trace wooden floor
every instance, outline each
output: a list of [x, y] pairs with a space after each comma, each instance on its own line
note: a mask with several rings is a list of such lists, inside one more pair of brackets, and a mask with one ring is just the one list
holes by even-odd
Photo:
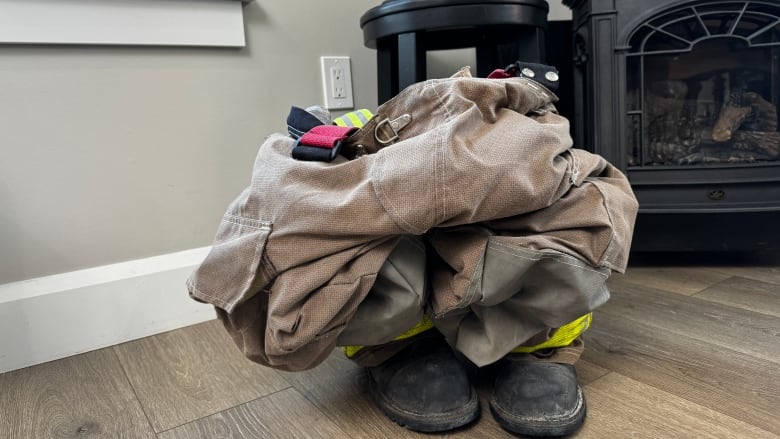
[[[594, 323], [586, 336], [586, 354], [577, 366], [588, 404], [588, 419], [576, 438], [780, 438], [780, 259], [775, 255], [696, 255], [633, 255], [627, 275], [614, 275], [610, 282], [613, 298], [595, 313]], [[212, 321], [116, 346], [0, 375], [0, 438], [88, 438], [404, 438], [427, 437], [396, 426], [374, 409], [365, 392], [365, 374], [337, 352], [315, 370], [286, 374], [245, 361], [216, 321]], [[433, 436], [460, 438], [511, 438], [492, 418], [485, 400], [487, 377], [480, 377], [483, 411], [480, 422], [459, 431]]]

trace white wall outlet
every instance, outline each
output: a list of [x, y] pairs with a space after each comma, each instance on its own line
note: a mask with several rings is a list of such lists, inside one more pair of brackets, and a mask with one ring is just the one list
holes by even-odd
[[350, 58], [346, 56], [324, 56], [320, 58], [325, 107], [328, 109], [349, 109], [354, 108], [354, 104], [352, 88]]

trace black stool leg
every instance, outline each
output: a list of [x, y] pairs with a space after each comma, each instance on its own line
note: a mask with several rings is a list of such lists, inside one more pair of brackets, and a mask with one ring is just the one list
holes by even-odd
[[426, 53], [423, 38], [425, 37], [421, 33], [411, 32], [398, 35], [398, 90], [399, 92], [408, 86], [427, 79], [426, 58]]
[[525, 44], [515, 43], [517, 47], [516, 52], [519, 60], [523, 60], [529, 62], [546, 63], [545, 32], [542, 28], [536, 27], [529, 27], [521, 30], [520, 35], [520, 41], [526, 42]]
[[377, 52], [378, 97], [378, 104], [380, 105], [387, 101], [398, 93], [398, 58], [396, 54], [396, 48], [395, 44], [389, 44], [386, 46], [378, 47]]
[[499, 55], [496, 45], [492, 42], [478, 44], [476, 48], [476, 61], [477, 67], [476, 76], [484, 78], [488, 76], [493, 70], [505, 67], [516, 60], [511, 61], [507, 63], [505, 58]]
[[545, 63], [545, 53], [544, 32], [541, 28], [527, 28], [514, 30], [513, 38], [509, 40], [504, 36], [497, 36], [485, 35], [477, 48], [477, 76], [486, 78], [494, 69], [503, 68], [519, 60], [527, 62]]

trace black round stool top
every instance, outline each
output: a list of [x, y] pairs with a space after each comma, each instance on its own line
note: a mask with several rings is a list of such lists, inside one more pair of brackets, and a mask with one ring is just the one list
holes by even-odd
[[363, 30], [365, 47], [377, 49], [377, 40], [409, 32], [423, 31], [431, 33], [460, 29], [472, 29], [484, 27], [521, 26], [530, 26], [546, 28], [549, 6], [545, 0], [468, 1], [464, 0], [386, 0], [380, 5], [368, 10], [360, 19], [360, 25]]

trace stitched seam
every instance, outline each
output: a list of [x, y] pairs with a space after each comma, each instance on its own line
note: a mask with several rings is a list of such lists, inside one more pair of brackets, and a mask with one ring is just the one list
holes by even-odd
[[465, 309], [469, 307], [474, 303], [473, 299], [476, 291], [475, 281], [479, 273], [482, 273], [484, 269], [484, 253], [483, 256], [478, 262], [471, 275], [466, 292], [462, 300], [452, 306], [442, 309], [440, 312], [433, 314], [437, 317], [441, 317], [454, 310], [461, 309]]
[[[559, 254], [547, 255], [542, 255], [538, 257], [533, 257], [512, 252], [510, 247], [504, 244], [496, 243], [491, 243], [488, 247], [499, 252], [528, 260], [538, 261], [547, 258], [552, 259], [559, 263], [578, 268], [598, 274], [606, 278], [609, 277], [604, 273], [592, 268], [563, 260], [563, 258], [568, 258], [568, 256]], [[510, 250], [505, 250], [497, 247], [503, 247]]]
[[194, 296], [200, 298], [205, 298], [214, 305], [218, 306], [223, 309], [227, 312], [230, 313], [235, 305], [236, 304], [231, 304], [221, 299], [204, 292], [188, 282], [190, 289], [195, 292]]
[[[267, 251], [264, 250], [261, 255], [260, 264], [267, 277], [268, 283], [272, 282], [272, 281], [277, 275], [276, 267], [267, 255]], [[266, 240], [266, 248], [268, 244]]]
[[271, 230], [272, 222], [257, 220], [253, 219], [234, 215], [230, 214], [225, 214], [222, 219], [223, 221], [235, 224], [249, 227], [262, 230]]
[[[609, 208], [606, 203], [606, 197], [603, 191], [601, 190], [600, 185], [595, 182], [591, 182], [600, 194], [602, 198], [602, 204], [609, 220], [611, 228], [610, 240], [599, 260], [602, 265], [605, 265], [605, 259], [612, 259], [618, 250], [616, 245], [612, 245], [616, 242], [617, 238], [615, 231], [614, 222]], [[609, 263], [609, 267], [613, 264]]]
[[[397, 206], [393, 203], [391, 198], [386, 195], [381, 183], [381, 178], [374, 178], [375, 195], [376, 195], [380, 205], [387, 211], [392, 221], [400, 228], [413, 234], [420, 234], [424, 232], [424, 230], [419, 230], [408, 223], [399, 215]], [[376, 160], [379, 176], [384, 175], [385, 160], [380, 158]], [[388, 208], [388, 206], [393, 213], [391, 214]]]
[[[273, 327], [266, 323], [265, 333], [271, 337], [274, 341], [276, 346], [287, 352], [292, 352], [313, 342], [332, 335], [336, 335], [340, 334], [339, 328], [344, 328], [349, 322], [352, 316], [335, 314], [330, 316], [330, 320], [326, 321], [319, 319], [320, 324], [315, 325], [317, 331], [325, 329], [326, 326], [334, 326], [324, 333], [316, 332], [307, 337], [298, 337], [292, 338], [286, 343], [282, 343], [275, 335], [276, 332], [281, 332], [278, 327]], [[370, 277], [376, 274], [366, 274], [358, 277], [355, 282], [347, 283], [337, 283], [329, 284], [316, 289], [318, 290], [332, 286], [349, 285], [356, 283], [365, 278]], [[297, 326], [290, 334], [301, 335]], [[300, 318], [302, 312], [299, 311], [296, 319]]]
[[[439, 192], [440, 178], [445, 170], [439, 170], [440, 162], [442, 166], [446, 163], [444, 159], [445, 155], [442, 147], [443, 143], [437, 140], [436, 149], [436, 162], [434, 163], [435, 169], [435, 193], [438, 197]], [[442, 185], [441, 195], [442, 199], [441, 213], [439, 217], [438, 209], [439, 209], [438, 203], [434, 203], [437, 210], [437, 222], [440, 223], [444, 221], [447, 217], [447, 202], [446, 185]], [[446, 114], [446, 118], [445, 123], [449, 123], [453, 117], [442, 96], [434, 86], [430, 86], [429, 88], [436, 97], [440, 107], [443, 108]]]

